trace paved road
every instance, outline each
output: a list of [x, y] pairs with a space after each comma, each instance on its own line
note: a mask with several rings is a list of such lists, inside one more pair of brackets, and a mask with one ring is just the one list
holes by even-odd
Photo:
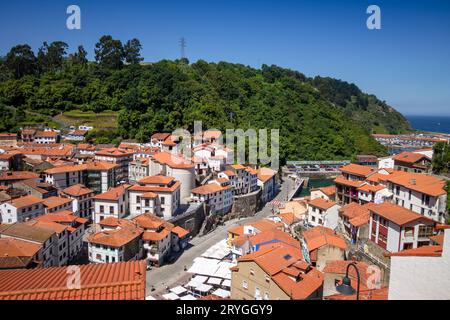
[[[158, 293], [167, 286], [171, 287], [186, 276], [184, 269], [185, 265], [188, 269], [193, 264], [193, 260], [201, 255], [205, 251], [212, 246], [227, 237], [227, 230], [231, 227], [255, 221], [268, 216], [272, 214], [272, 206], [268, 202], [265, 207], [254, 216], [252, 217], [238, 220], [238, 219], [227, 221], [224, 226], [220, 226], [210, 233], [201, 237], [196, 237], [190, 241], [191, 247], [184, 252], [178, 259], [176, 262], [151, 270], [147, 272], [147, 295], [152, 295], [151, 288], [154, 287]], [[280, 191], [275, 198], [276, 200], [285, 201], [288, 193], [288, 189], [292, 189], [292, 186], [288, 183], [283, 183], [281, 187]]]

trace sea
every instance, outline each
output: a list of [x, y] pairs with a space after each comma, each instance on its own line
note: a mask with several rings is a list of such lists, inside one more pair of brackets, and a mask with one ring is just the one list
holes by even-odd
[[441, 133], [450, 134], [450, 116], [405, 116], [411, 124], [412, 128], [416, 130], [437, 133]]

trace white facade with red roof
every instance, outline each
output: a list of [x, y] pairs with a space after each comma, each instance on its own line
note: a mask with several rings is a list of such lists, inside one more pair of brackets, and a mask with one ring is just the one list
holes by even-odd
[[45, 211], [43, 203], [43, 199], [30, 195], [18, 198], [17, 198], [7, 202], [0, 204], [0, 223], [9, 224], [19, 222], [23, 222], [30, 219], [43, 215]]
[[307, 220], [308, 224], [314, 227], [317, 226], [323, 226], [334, 230], [338, 225], [338, 211], [341, 207], [335, 202], [330, 200], [326, 200], [321, 198], [317, 198], [308, 202], [308, 215]]

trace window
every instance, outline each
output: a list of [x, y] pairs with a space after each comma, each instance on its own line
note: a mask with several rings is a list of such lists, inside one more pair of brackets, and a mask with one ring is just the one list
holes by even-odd
[[405, 230], [405, 237], [412, 237], [414, 234], [414, 227], [406, 227]]
[[100, 213], [104, 213], [104, 206], [102, 205], [100, 205]]
[[427, 238], [433, 235], [433, 228], [432, 226], [428, 226], [422, 225], [424, 226], [419, 226], [419, 237]]
[[244, 280], [242, 283], [242, 287], [247, 290], [248, 289], [248, 285], [247, 281]]
[[165, 197], [161, 197], [160, 200], [161, 200], [161, 204], [164, 205], [165, 203]]
[[252, 269], [250, 269], [250, 275], [254, 275], [254, 270]]

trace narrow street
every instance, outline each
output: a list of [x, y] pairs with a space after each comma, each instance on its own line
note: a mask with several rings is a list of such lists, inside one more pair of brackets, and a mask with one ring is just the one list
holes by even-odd
[[[218, 242], [227, 237], [227, 230], [232, 227], [256, 221], [269, 216], [272, 214], [272, 205], [268, 202], [263, 209], [256, 213], [256, 215], [252, 217], [238, 220], [238, 219], [227, 221], [224, 226], [220, 226], [213, 231], [206, 235], [201, 237], [196, 237], [190, 241], [191, 247], [186, 250], [173, 264], [167, 264], [159, 268], [155, 268], [147, 272], [147, 295], [153, 295], [164, 290], [166, 286], [172, 287], [176, 284], [177, 286], [186, 276], [186, 272], [184, 271], [184, 267], [188, 268], [193, 264], [193, 260], [209, 248]], [[285, 201], [288, 193], [293, 186], [288, 183], [283, 183], [281, 186], [280, 191], [274, 200]], [[152, 287], [156, 288], [154, 292], [150, 291]]]

